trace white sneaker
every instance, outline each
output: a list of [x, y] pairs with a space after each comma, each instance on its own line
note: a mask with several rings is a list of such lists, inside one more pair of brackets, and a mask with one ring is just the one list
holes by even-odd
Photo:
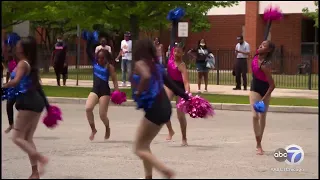
[[201, 93], [201, 90], [199, 88], [197, 92], [200, 93]]

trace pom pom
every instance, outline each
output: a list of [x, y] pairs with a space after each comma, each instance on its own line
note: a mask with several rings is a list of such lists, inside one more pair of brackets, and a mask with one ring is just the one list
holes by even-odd
[[263, 101], [257, 101], [253, 106], [255, 111], [259, 113], [264, 113], [265, 111], [265, 105]]
[[11, 33], [10, 35], [9, 33], [7, 40], [7, 44], [11, 46], [15, 46], [20, 39], [21, 39], [19, 35], [16, 33]]
[[177, 7], [179, 8], [176, 8], [172, 10], [170, 10], [167, 16], [167, 19], [171, 21], [179, 21], [185, 14], [185, 10], [183, 8]]
[[12, 72], [17, 65], [16, 61], [15, 60], [11, 60], [8, 64], [9, 71]]
[[98, 31], [94, 31], [92, 34], [92, 39], [94, 44], [100, 43], [99, 42], [99, 35]]
[[22, 92], [18, 91], [18, 89], [16, 88], [2, 88], [2, 95], [1, 97], [2, 101], [5, 100], [13, 99], [21, 93], [24, 93], [21, 91]]
[[83, 30], [81, 34], [82, 39], [86, 40], [87, 41], [91, 41], [92, 39], [92, 33], [86, 30]]
[[270, 21], [279, 20], [283, 17], [283, 15], [279, 7], [272, 7], [271, 5], [265, 9], [264, 14], [264, 19], [265, 21], [269, 21], [270, 19]]
[[111, 101], [116, 104], [123, 104], [121, 103], [126, 102], [126, 94], [123, 92], [118, 91], [114, 91], [111, 95]]
[[181, 99], [177, 105], [177, 108], [181, 110], [182, 112], [187, 113], [193, 118], [206, 118], [215, 114], [212, 106], [208, 101], [197, 95], [196, 96], [192, 96], [190, 92], [189, 97], [190, 97], [188, 101]]
[[62, 114], [60, 108], [56, 106], [50, 105], [48, 109], [47, 109], [48, 111], [46, 117], [44, 117], [43, 122], [48, 128], [55, 128], [58, 124], [59, 119], [61, 122], [62, 120], [62, 116], [61, 116]]

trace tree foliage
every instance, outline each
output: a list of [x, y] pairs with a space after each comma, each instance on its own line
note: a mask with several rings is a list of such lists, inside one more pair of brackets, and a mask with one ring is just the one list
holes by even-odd
[[316, 7], [315, 11], [311, 12], [313, 11], [311, 11], [307, 8], [303, 8], [302, 12], [305, 13], [303, 14], [313, 19], [315, 22], [314, 26], [318, 28], [318, 22], [319, 24], [318, 19], [318, 15], [319, 17], [318, 10], [318, 1], [314, 1], [314, 3]]

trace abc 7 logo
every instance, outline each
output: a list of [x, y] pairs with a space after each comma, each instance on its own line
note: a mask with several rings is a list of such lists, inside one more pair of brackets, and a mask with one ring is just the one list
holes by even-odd
[[277, 149], [274, 153], [274, 157], [277, 161], [281, 162], [285, 162], [290, 165], [294, 165], [299, 164], [303, 161], [304, 157], [304, 152], [300, 146], [295, 145], [291, 145], [285, 148], [286, 149], [281, 148]]

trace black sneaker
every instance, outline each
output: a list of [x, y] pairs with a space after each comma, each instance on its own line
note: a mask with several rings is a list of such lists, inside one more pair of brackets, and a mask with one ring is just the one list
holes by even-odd
[[243, 87], [245, 88], [242, 90], [247, 91], [247, 87]]
[[241, 90], [241, 88], [235, 87], [237, 88], [233, 88], [233, 90]]

